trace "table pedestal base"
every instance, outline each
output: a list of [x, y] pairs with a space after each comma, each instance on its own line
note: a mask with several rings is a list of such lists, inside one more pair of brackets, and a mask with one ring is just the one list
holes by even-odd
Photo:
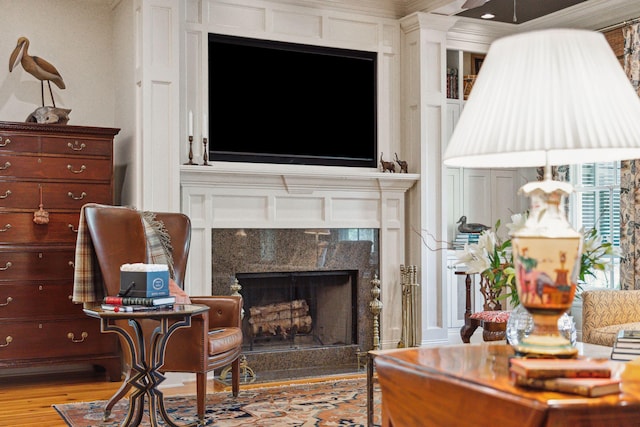
[[143, 333], [139, 320], [134, 318], [128, 319], [129, 324], [135, 332], [135, 337], [130, 336], [129, 331], [119, 326], [113, 318], [101, 318], [101, 331], [116, 333], [120, 335], [128, 345], [132, 358], [132, 366], [121, 387], [107, 403], [105, 407], [104, 416], [105, 421], [109, 418], [113, 406], [133, 388], [134, 389], [130, 396], [130, 403], [126, 418], [122, 422], [122, 426], [136, 426], [141, 423], [146, 395], [149, 403], [149, 415], [151, 427], [158, 426], [158, 412], [165, 423], [172, 427], [196, 426], [198, 422], [185, 425], [181, 425], [174, 423], [167, 413], [164, 403], [163, 394], [157, 387], [164, 381], [166, 377], [158, 370], [163, 366], [166, 343], [173, 332], [178, 329], [191, 326], [191, 314], [186, 314], [182, 317], [177, 319], [173, 318], [171, 324], [166, 316], [155, 319], [160, 323], [151, 334], [148, 357], [146, 353]]

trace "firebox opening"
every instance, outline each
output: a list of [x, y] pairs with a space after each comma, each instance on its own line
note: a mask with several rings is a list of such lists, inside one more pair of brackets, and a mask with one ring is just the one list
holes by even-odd
[[304, 347], [346, 345], [357, 343], [356, 290], [358, 270], [320, 270], [314, 271], [240, 273], [235, 275], [243, 287], [242, 292], [244, 300], [245, 314], [243, 321], [244, 345], [246, 351], [275, 350], [279, 348], [300, 348]]

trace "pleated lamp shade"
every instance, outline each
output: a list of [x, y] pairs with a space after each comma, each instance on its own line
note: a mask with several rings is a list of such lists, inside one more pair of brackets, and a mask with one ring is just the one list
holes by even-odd
[[640, 100], [603, 35], [593, 31], [565, 29], [553, 29], [518, 34], [497, 40], [491, 45], [444, 155], [444, 164], [449, 166], [470, 167], [518, 167], [545, 166], [609, 161], [640, 158]]

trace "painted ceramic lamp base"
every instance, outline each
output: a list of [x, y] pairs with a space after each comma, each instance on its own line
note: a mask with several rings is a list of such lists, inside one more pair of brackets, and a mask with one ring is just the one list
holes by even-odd
[[578, 351], [566, 337], [562, 336], [558, 328], [558, 320], [571, 306], [575, 294], [582, 250], [582, 235], [573, 229], [567, 221], [562, 206], [563, 197], [570, 192], [567, 183], [546, 180], [542, 182], [526, 184], [522, 191], [531, 198], [531, 211], [524, 226], [513, 233], [512, 238], [513, 261], [516, 272], [516, 286], [520, 302], [533, 317], [534, 329], [530, 335], [513, 347], [517, 353], [533, 357], [540, 356], [568, 358], [577, 356]]

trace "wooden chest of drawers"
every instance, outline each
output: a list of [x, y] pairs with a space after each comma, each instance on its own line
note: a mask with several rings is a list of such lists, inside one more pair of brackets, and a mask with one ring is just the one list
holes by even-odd
[[[113, 139], [120, 129], [26, 123], [0, 122], [0, 368], [17, 368], [86, 363], [103, 367], [111, 380], [118, 381], [121, 375], [121, 364], [117, 338], [111, 334], [101, 334], [99, 322], [86, 316], [81, 305], [71, 303], [76, 236], [80, 209], [87, 202], [113, 204]], [[48, 224], [35, 224], [34, 215], [41, 203], [50, 216]]]

